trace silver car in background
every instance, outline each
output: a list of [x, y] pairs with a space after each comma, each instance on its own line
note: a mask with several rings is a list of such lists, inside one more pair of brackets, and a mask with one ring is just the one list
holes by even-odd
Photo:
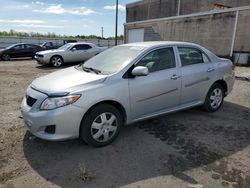
[[78, 62], [82, 62], [98, 54], [107, 49], [106, 47], [99, 47], [94, 44], [90, 43], [82, 42], [78, 42], [76, 43], [68, 43], [64, 45], [57, 49], [51, 50], [47, 50], [36, 53], [35, 58], [39, 64], [44, 64], [42, 65], [50, 64], [54, 66], [54, 67], [58, 67], [65, 63]]
[[167, 113], [197, 106], [202, 106], [206, 111], [213, 112], [219, 109], [223, 102], [224, 97], [230, 93], [233, 87], [234, 81], [234, 67], [230, 60], [220, 58], [201, 46], [195, 44], [182, 42], [146, 42], [142, 43], [133, 43], [114, 47], [90, 59], [83, 64], [58, 71], [39, 78], [33, 81], [27, 90], [22, 102], [21, 109], [25, 124], [29, 131], [36, 136], [48, 140], [61, 140], [81, 137], [87, 143], [94, 146], [103, 146], [112, 142], [117, 136], [120, 130], [123, 125], [153, 117]]

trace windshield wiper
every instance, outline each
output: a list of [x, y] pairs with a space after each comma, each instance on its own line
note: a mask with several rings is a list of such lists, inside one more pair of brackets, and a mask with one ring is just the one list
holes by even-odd
[[97, 74], [100, 74], [102, 72], [100, 70], [90, 67], [82, 66], [82, 69], [87, 72], [93, 72]]

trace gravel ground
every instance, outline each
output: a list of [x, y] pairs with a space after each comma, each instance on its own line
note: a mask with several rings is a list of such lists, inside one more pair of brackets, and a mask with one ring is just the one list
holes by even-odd
[[[75, 140], [60, 142], [49, 142], [32, 137], [26, 130], [20, 115], [20, 103], [27, 87], [34, 78], [58, 70], [51, 67], [40, 67], [32, 60], [21, 60], [23, 61], [0, 62], [0, 141], [0, 187], [10, 188], [17, 187], [33, 188], [38, 187], [99, 187], [103, 188], [122, 187], [152, 187], [156, 188], [189, 187], [220, 188], [218, 187], [250, 188], [250, 82], [237, 80], [232, 93], [226, 98], [223, 106], [217, 113], [206, 113], [197, 108], [171, 114], [163, 116], [124, 127], [118, 139], [112, 144], [103, 148], [93, 148], [86, 145], [81, 140]], [[244, 68], [249, 72], [249, 68]]]

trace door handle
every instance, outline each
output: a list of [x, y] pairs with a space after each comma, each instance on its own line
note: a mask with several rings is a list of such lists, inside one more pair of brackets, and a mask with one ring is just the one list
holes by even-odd
[[172, 75], [171, 79], [174, 80], [175, 80], [179, 78], [181, 78], [181, 76], [179, 75], [173, 74], [175, 75]]
[[211, 72], [215, 70], [215, 68], [209, 68], [208, 67], [207, 72]]

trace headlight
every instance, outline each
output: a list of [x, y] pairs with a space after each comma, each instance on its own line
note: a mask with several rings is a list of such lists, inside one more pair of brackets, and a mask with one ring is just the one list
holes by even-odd
[[45, 99], [42, 103], [40, 107], [41, 110], [50, 110], [65, 106], [71, 104], [75, 103], [80, 97], [80, 95], [69, 95], [71, 96], [59, 97], [53, 97]]

